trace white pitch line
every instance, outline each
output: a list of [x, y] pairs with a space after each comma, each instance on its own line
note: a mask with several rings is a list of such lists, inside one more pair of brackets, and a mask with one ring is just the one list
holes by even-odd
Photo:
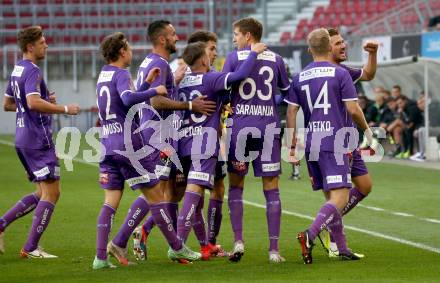
[[363, 207], [370, 210], [377, 211], [386, 211], [385, 209], [377, 207], [364, 205], [362, 204], [358, 204], [358, 206]]
[[[396, 237], [391, 236], [377, 232], [364, 229], [353, 226], [348, 225], [344, 225], [344, 228], [350, 230], [370, 235], [379, 238], [381, 238], [396, 242], [424, 250], [429, 251], [440, 254], [440, 248], [432, 247], [424, 244], [411, 241]], [[282, 214], [295, 216], [296, 217], [309, 220], [314, 220], [314, 217], [300, 213], [288, 211], [286, 210], [282, 210]], [[243, 200], [243, 203], [252, 206], [265, 209], [266, 207], [265, 205], [259, 204], [251, 201]], [[73, 160], [80, 163], [97, 167], [98, 165], [94, 163], [90, 163], [78, 158], [74, 158]], [[8, 141], [0, 140], [0, 144], [11, 146], [15, 144]], [[430, 219], [426, 218], [425, 221], [433, 222], [436, 223], [440, 221], [434, 219]], [[380, 212], [384, 209], [379, 209]], [[225, 196], [226, 200], [228, 198]]]
[[422, 220], [434, 223], [440, 224], [440, 220], [428, 218], [421, 218], [421, 220]]
[[402, 212], [393, 212], [391, 213], [397, 216], [408, 217], [414, 217], [414, 215]]

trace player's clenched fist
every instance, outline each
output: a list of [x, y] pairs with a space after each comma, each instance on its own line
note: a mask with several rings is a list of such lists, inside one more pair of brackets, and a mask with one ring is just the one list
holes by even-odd
[[155, 80], [160, 74], [160, 68], [154, 67], [156, 68], [152, 68], [149, 72], [145, 80], [146, 82], [150, 84], [155, 81]]
[[78, 104], [74, 103], [75, 104], [70, 104], [66, 105], [67, 109], [67, 114], [72, 115], [76, 115], [80, 112], [80, 108]]
[[168, 93], [166, 87], [162, 85], [158, 86], [155, 89], [157, 93], [157, 95], [159, 95], [166, 96]]
[[373, 53], [377, 52], [378, 48], [378, 42], [374, 41], [367, 41], [364, 45], [363, 47], [366, 52]]

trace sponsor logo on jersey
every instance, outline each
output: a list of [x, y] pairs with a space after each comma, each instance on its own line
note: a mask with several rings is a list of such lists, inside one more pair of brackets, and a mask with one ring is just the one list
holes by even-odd
[[98, 79], [98, 84], [100, 83], [109, 82], [111, 81], [115, 72], [116, 71], [101, 71], [101, 72]]
[[150, 58], [145, 58], [142, 63], [141, 62], [140, 68], [144, 68], [148, 67], [148, 65], [154, 60]]
[[13, 77], [21, 77], [24, 70], [24, 67], [22, 66], [16, 65], [15, 64], [14, 69], [11, 75]]
[[203, 78], [203, 74], [200, 74], [196, 75], [187, 75], [182, 81], [179, 86], [181, 88], [187, 87], [194, 86], [202, 85]]
[[335, 75], [335, 67], [315, 67], [317, 68], [312, 68], [308, 70], [301, 72], [299, 78], [299, 82], [301, 82], [316, 78], [329, 77], [334, 77]]
[[[265, 51], [257, 55], [257, 60], [262, 60], [267, 61], [276, 62], [276, 55], [274, 52], [270, 51]], [[242, 61], [247, 59], [251, 51], [252, 50], [243, 50], [237, 52], [237, 56], [239, 61]]]

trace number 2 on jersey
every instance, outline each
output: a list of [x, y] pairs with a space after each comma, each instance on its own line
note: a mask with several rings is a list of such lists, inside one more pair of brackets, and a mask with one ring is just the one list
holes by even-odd
[[[109, 86], [102, 86], [100, 89], [99, 93], [99, 97], [102, 97], [103, 94], [106, 94], [107, 99], [106, 104], [106, 110], [105, 114], [106, 114], [105, 120], [109, 120], [114, 119], [116, 118], [116, 114], [111, 114], [110, 111], [111, 100], [110, 95], [110, 91], [108, 87]], [[98, 104], [98, 109], [99, 107], [99, 102]], [[101, 118], [102, 120], [102, 117]]]

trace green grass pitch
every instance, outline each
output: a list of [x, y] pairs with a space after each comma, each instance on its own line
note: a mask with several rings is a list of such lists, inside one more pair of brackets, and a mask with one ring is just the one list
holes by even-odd
[[[244, 207], [244, 224], [245, 254], [240, 263], [230, 263], [227, 259], [215, 258], [206, 262], [197, 262], [191, 265], [181, 265], [170, 262], [166, 257], [167, 246], [156, 228], [149, 237], [149, 260], [130, 267], [120, 267], [115, 270], [92, 271], [91, 266], [95, 251], [95, 225], [104, 195], [98, 184], [97, 167], [75, 162], [73, 172], [62, 171], [62, 194], [49, 227], [42, 238], [41, 245], [49, 252], [60, 256], [54, 260], [25, 260], [18, 258], [19, 251], [26, 239], [32, 219], [31, 214], [10, 225], [5, 234], [6, 253], [0, 257], [0, 282], [253, 282], [298, 282], [302, 281], [367, 282], [440, 282], [440, 223], [431, 222], [440, 219], [439, 203], [440, 197], [439, 171], [387, 164], [368, 164], [374, 181], [373, 193], [362, 202], [363, 206], [357, 208], [343, 219], [347, 226], [359, 228], [364, 232], [346, 230], [349, 245], [352, 249], [366, 254], [366, 258], [356, 262], [343, 262], [328, 259], [318, 243], [314, 251], [314, 264], [306, 266], [302, 262], [299, 246], [295, 238], [297, 232], [306, 228], [312, 221], [291, 214], [314, 216], [323, 202], [321, 193], [311, 191], [304, 165], [301, 169], [302, 177], [300, 181], [288, 181], [289, 165], [284, 162], [280, 185], [282, 205], [284, 210], [280, 243], [280, 251], [287, 259], [287, 263], [276, 265], [268, 263], [268, 242], [265, 212], [259, 205], [265, 205], [260, 180], [249, 175], [246, 180], [244, 197], [247, 202]], [[28, 181], [12, 146], [0, 144], [0, 215], [25, 194], [32, 192], [34, 188]], [[231, 249], [233, 241], [226, 200], [223, 207], [223, 223], [218, 241], [227, 249]], [[117, 231], [131, 203], [138, 195], [127, 188], [115, 220], [112, 235]], [[192, 232], [189, 242], [190, 247], [198, 250], [198, 245]], [[382, 238], [390, 235], [394, 240]]]

